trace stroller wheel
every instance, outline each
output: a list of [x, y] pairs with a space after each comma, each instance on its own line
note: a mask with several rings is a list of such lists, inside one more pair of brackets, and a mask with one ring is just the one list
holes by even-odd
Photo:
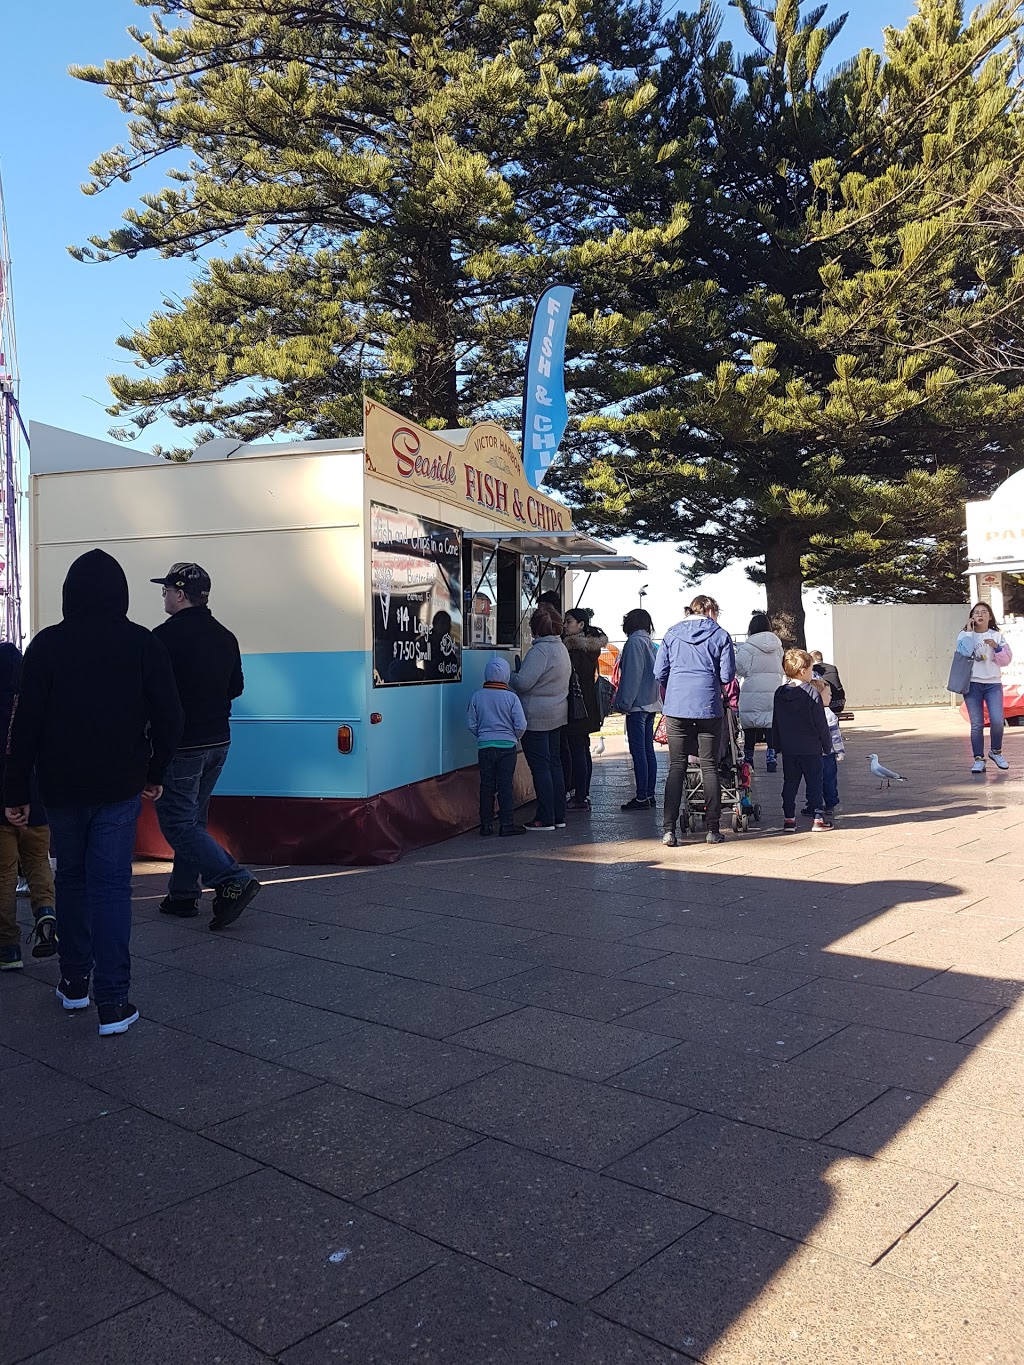
[[739, 808], [734, 808], [732, 818], [732, 828], [734, 833], [740, 832], [742, 825], [742, 818], [738, 809]]
[[741, 818], [740, 823], [741, 832], [746, 833], [749, 831], [749, 821], [748, 817], [745, 813]]
[[755, 822], [760, 822], [762, 814], [762, 809], [760, 805], [755, 803], [752, 810], [752, 817]]

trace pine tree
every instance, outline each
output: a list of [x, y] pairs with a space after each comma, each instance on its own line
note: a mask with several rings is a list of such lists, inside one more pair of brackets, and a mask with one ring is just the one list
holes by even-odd
[[[903, 31], [887, 30], [884, 56], [868, 52], [824, 78], [821, 65], [838, 30], [819, 5], [802, 17], [797, 0], [780, 0], [771, 12], [738, 0], [755, 51], [739, 58], [719, 38], [714, 7], [674, 21], [661, 74], [661, 143], [674, 148], [660, 190], [690, 203], [691, 227], [677, 245], [657, 329], [649, 330], [623, 354], [614, 405], [587, 419], [558, 478], [595, 527], [678, 543], [692, 559], [692, 580], [742, 557], [759, 560], [751, 576], [767, 584], [769, 610], [786, 640], [803, 643], [802, 585], [806, 568], [821, 582], [831, 569], [850, 575], [859, 554], [885, 578], [891, 550], [878, 533], [895, 506], [924, 547], [948, 543], [949, 517], [939, 513], [933, 491], [987, 487], [1018, 460], [1023, 427], [1024, 258], [1019, 250], [1022, 123], [1013, 65], [1019, 20], [1013, 0], [993, 0], [966, 23], [957, 0], [919, 0], [919, 11]], [[652, 195], [637, 207], [644, 217], [665, 214], [672, 200]], [[699, 296], [704, 317], [696, 327], [687, 311]]]
[[104, 87], [130, 117], [130, 145], [99, 157], [86, 190], [94, 193], [161, 158], [171, 158], [167, 185], [125, 215], [125, 224], [74, 253], [91, 262], [149, 251], [204, 260], [192, 290], [119, 339], [143, 374], [112, 376], [113, 413], [142, 430], [157, 413], [247, 440], [288, 428], [319, 438], [360, 429], [362, 388], [428, 425], [452, 425], [521, 387], [519, 361], [534, 299], [554, 278], [575, 277], [592, 309], [577, 319], [574, 346], [600, 350], [632, 329], [600, 302], [616, 281], [647, 270], [685, 223], [684, 207], [673, 204], [665, 221], [640, 230], [616, 212], [603, 186], [643, 172], [622, 129], [645, 116], [656, 90], [633, 72], [648, 63], [654, 23], [648, 0], [349, 0], [158, 0], [152, 31], [130, 30], [139, 52], [75, 74]]

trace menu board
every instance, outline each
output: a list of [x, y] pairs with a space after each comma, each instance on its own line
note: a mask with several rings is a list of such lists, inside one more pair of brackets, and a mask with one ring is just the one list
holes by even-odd
[[373, 618], [373, 685], [377, 687], [461, 681], [462, 642], [462, 543], [459, 529], [383, 505], [371, 503], [371, 606]]

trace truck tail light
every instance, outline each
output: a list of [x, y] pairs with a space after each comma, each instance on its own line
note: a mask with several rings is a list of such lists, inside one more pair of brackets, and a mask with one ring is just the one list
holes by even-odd
[[337, 738], [337, 745], [339, 753], [346, 754], [351, 754], [353, 747], [353, 728], [349, 725], [342, 725], [338, 727]]

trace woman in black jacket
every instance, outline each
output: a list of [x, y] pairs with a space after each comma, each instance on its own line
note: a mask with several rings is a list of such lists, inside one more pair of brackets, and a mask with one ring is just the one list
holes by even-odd
[[570, 683], [569, 718], [566, 729], [571, 761], [571, 787], [573, 798], [567, 805], [567, 810], [590, 810], [589, 792], [594, 762], [590, 754], [590, 736], [601, 730], [602, 720], [596, 684], [600, 654], [607, 643], [607, 635], [589, 625], [593, 613], [586, 609], [572, 608], [566, 612], [564, 620], [564, 640], [573, 667], [573, 677], [578, 684], [586, 710], [586, 715], [576, 720], [572, 719], [572, 679]]

